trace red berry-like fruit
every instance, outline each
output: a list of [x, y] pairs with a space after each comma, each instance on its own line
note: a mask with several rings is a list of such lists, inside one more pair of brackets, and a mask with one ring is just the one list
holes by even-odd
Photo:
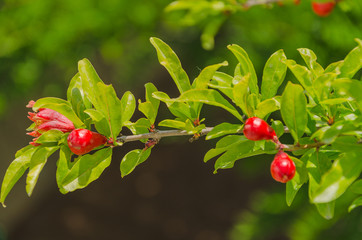
[[71, 151], [76, 154], [78, 155], [82, 155], [89, 152], [95, 148], [99, 146], [104, 145], [107, 141], [106, 137], [98, 133], [90, 131], [91, 130], [85, 129], [74, 129], [69, 135], [67, 139], [68, 145]]
[[292, 179], [294, 177], [296, 168], [294, 163], [285, 152], [281, 151], [279, 151], [274, 158], [273, 162], [271, 164], [271, 174], [274, 179], [279, 182], [285, 183]]
[[314, 2], [313, 0], [312, 4], [312, 8], [315, 13], [316, 14], [321, 17], [325, 17], [329, 15], [332, 11], [335, 5], [335, 3], [334, 1], [326, 2]]
[[277, 141], [277, 137], [275, 131], [263, 120], [259, 118], [255, 117], [250, 117], [252, 118], [247, 119], [245, 123], [243, 132], [246, 138], [253, 141], [266, 140], [272, 140], [276, 142]]

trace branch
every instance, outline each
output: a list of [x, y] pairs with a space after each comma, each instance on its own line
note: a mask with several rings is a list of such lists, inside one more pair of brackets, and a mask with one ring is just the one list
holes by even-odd
[[[117, 140], [118, 142], [125, 143], [134, 141], [138, 141], [144, 139], [154, 139], [158, 141], [163, 138], [165, 137], [184, 136], [191, 136], [196, 135], [183, 130], [159, 130], [157, 131], [143, 134], [133, 135], [126, 135], [118, 137]], [[283, 150], [286, 151], [293, 151], [320, 147], [327, 144], [320, 142], [316, 142], [318, 143], [299, 145], [284, 145], [283, 143]], [[202, 136], [207, 135], [213, 128], [214, 127], [206, 127], [199, 133], [201, 137]], [[289, 130], [285, 125], [284, 130], [284, 132], [288, 134]]]
[[258, 5], [262, 5], [276, 3], [282, 1], [280, 0], [249, 0], [242, 5], [247, 8]]
[[[136, 141], [144, 139], [154, 139], [159, 140], [164, 137], [181, 136], [188, 136], [193, 135], [195, 134], [191, 134], [184, 130], [160, 130], [162, 131], [157, 131], [143, 134], [126, 136], [126, 135], [118, 137], [117, 140], [124, 143], [129, 142]], [[199, 133], [201, 136], [206, 135], [214, 128], [212, 127], [206, 127]]]

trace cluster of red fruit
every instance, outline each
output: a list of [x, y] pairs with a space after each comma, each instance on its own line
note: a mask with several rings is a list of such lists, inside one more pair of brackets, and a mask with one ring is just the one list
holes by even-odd
[[[68, 145], [70, 149], [74, 154], [81, 155], [85, 154], [89, 152], [97, 147], [101, 146], [107, 143], [107, 138], [99, 133], [93, 132], [87, 129], [76, 129], [71, 121], [63, 115], [51, 109], [45, 108], [40, 108], [37, 113], [29, 112], [28, 118], [34, 122], [34, 126], [32, 128], [32, 132], [27, 134], [36, 137], [29, 143], [35, 146], [41, 145], [35, 141], [44, 133], [50, 130], [57, 130], [61, 131], [65, 133], [70, 132], [67, 139]], [[27, 107], [32, 108], [36, 102], [30, 101]]]
[[279, 152], [275, 155], [274, 159], [271, 164], [271, 174], [274, 179], [279, 182], [286, 183], [294, 177], [296, 168], [294, 163], [286, 153], [281, 149], [283, 145], [279, 141], [273, 128], [268, 125], [265, 121], [261, 119], [256, 117], [248, 118], [245, 123], [243, 132], [246, 138], [253, 141], [266, 140], [270, 140], [276, 143], [280, 148]]

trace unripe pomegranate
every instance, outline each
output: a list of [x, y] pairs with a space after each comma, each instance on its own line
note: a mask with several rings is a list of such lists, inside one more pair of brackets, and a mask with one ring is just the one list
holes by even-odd
[[273, 162], [271, 164], [271, 174], [274, 179], [279, 182], [285, 183], [292, 179], [294, 177], [296, 168], [294, 163], [285, 152], [281, 151], [279, 151], [274, 158]]
[[246, 138], [253, 141], [266, 140], [272, 140], [276, 142], [277, 142], [277, 137], [275, 131], [263, 120], [259, 118], [255, 117], [250, 117], [252, 118], [247, 119], [245, 123], [243, 132]]
[[69, 135], [67, 139], [68, 145], [71, 151], [76, 154], [78, 155], [82, 155], [87, 153], [99, 146], [104, 145], [107, 141], [106, 137], [98, 133], [90, 131], [91, 130], [85, 129], [74, 129]]
[[332, 11], [335, 5], [335, 1], [325, 2], [314, 2], [313, 0], [312, 4], [312, 8], [315, 13], [316, 14], [321, 17], [325, 17], [329, 15]]

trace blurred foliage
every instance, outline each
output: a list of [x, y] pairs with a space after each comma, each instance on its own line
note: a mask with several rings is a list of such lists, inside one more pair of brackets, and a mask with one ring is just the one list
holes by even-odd
[[235, 224], [230, 233], [230, 240], [237, 240], [281, 239], [302, 240], [325, 239], [336, 240], [340, 239], [351, 240], [359, 239], [362, 233], [361, 222], [362, 224], [362, 211], [357, 211], [347, 214], [347, 208], [349, 203], [355, 196], [353, 193], [349, 192], [339, 199], [336, 203], [342, 211], [336, 212], [337, 217], [331, 220], [327, 220], [320, 216], [314, 207], [308, 203], [307, 189], [304, 188], [300, 190], [303, 194], [298, 195], [292, 206], [288, 207], [285, 201], [285, 195], [282, 191], [264, 192], [257, 192], [250, 198], [249, 209], [241, 212], [238, 216]]
[[162, 8], [167, 4], [168, 0], [159, 0], [148, 2], [137, 0], [133, 1], [105, 0], [101, 1], [93, 0], [82, 1], [60, 0], [51, 1], [43, 0], [18, 0], [14, 1], [0, 1], [0, 75], [2, 80], [0, 84], [0, 114], [4, 112], [7, 101], [31, 95], [35, 92], [41, 95], [62, 95], [69, 81], [76, 71], [74, 67], [76, 62], [84, 57], [97, 58], [104, 67], [112, 72], [109, 77], [111, 81], [115, 79], [125, 81], [129, 83], [134, 79], [135, 72], [140, 70], [131, 67], [136, 63], [146, 64], [144, 58], [145, 53], [153, 51], [148, 43], [149, 36], [153, 34], [157, 27], [158, 21], [162, 13]]
[[[335, 61], [346, 54], [355, 44], [353, 39], [357, 37], [362, 38], [362, 2], [358, 0], [347, 0], [340, 2], [331, 15], [326, 18], [320, 18], [312, 12], [309, 1], [301, 1], [300, 5], [288, 4], [281, 6], [274, 4], [263, 6], [254, 6], [247, 10], [234, 10], [220, 11], [227, 5], [237, 1], [193, 1], [178, 1], [192, 3], [196, 10], [186, 9], [175, 11], [169, 6], [164, 14], [164, 8], [173, 1], [167, 0], [158, 0], [150, 2], [138, 0], [133, 1], [107, 0], [69, 1], [23, 0], [9, 1], [11, 0], [0, 1], [0, 77], [0, 116], [4, 113], [8, 103], [20, 98], [28, 98], [35, 95], [43, 96], [47, 95], [62, 96], [67, 84], [76, 71], [74, 63], [85, 57], [90, 58], [101, 71], [103, 78], [119, 87], [144, 82], [152, 70], [151, 60], [156, 65], [156, 59], [148, 41], [148, 37], [161, 35], [167, 42], [175, 42], [176, 51], [182, 52], [182, 59], [186, 66], [203, 66], [220, 61], [216, 56], [224, 56], [225, 46], [231, 43], [239, 44], [247, 50], [256, 68], [256, 72], [260, 72], [267, 57], [277, 50], [283, 48], [289, 58], [296, 58], [298, 54], [295, 48], [302, 47], [314, 49], [322, 65]], [[214, 50], [209, 54], [203, 52], [197, 39], [204, 38], [206, 30], [213, 32], [216, 37]], [[195, 76], [199, 73], [199, 69], [190, 69]], [[217, 29], [211, 29], [209, 24], [217, 25]], [[142, 72], [133, 66], [142, 66]], [[210, 40], [210, 33], [206, 38]]]
[[293, 4], [291, 0], [284, 0], [285, 4], [281, 6], [277, 4], [259, 5], [244, 9], [234, 3], [246, 1], [234, 1], [196, 0], [201, 4], [191, 4], [196, 1], [182, 0], [171, 3], [166, 9], [174, 24], [188, 28], [192, 27], [198, 32], [205, 49], [212, 49], [213, 44], [207, 42], [213, 42], [213, 36], [209, 34], [205, 41], [205, 34], [210, 30], [209, 25], [219, 21], [221, 26], [213, 32], [216, 36], [215, 43], [216, 52], [222, 46], [232, 43], [238, 44], [246, 49], [256, 67], [257, 72], [261, 72], [262, 64], [268, 56], [279, 49], [284, 49], [288, 58], [296, 58], [298, 54], [295, 48], [302, 47], [313, 49], [319, 57], [319, 61], [323, 66], [339, 59], [355, 46], [354, 38], [362, 38], [362, 0], [345, 0], [338, 3], [329, 17], [322, 18], [313, 13], [310, 0], [304, 0], [298, 5]]

